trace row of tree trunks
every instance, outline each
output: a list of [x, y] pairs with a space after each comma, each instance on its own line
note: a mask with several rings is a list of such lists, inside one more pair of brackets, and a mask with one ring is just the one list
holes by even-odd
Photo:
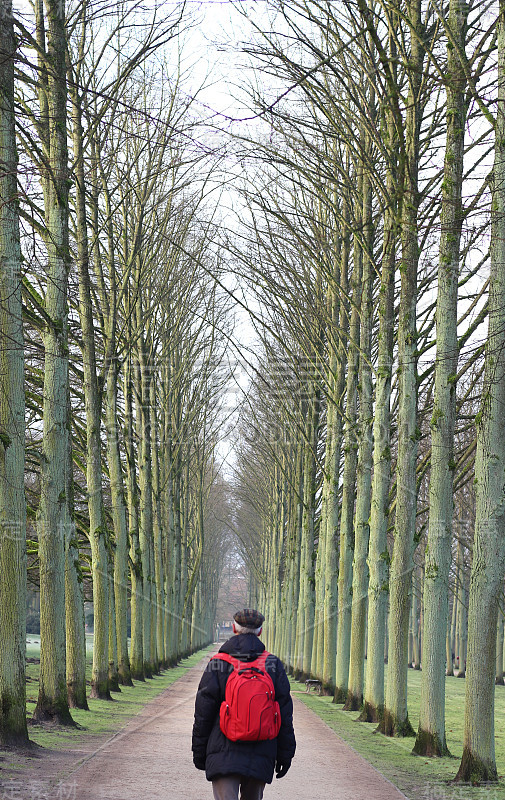
[[[118, 45], [132, 8], [122, 8], [98, 53], [89, 45], [97, 31], [96, 9], [87, 1], [69, 13], [65, 3], [36, 0], [29, 23], [6, 2], [1, 5], [0, 214], [0, 560], [1, 636], [0, 652], [0, 741], [6, 745], [27, 743], [25, 671], [26, 581], [40, 582], [41, 657], [38, 699], [32, 721], [74, 725], [70, 708], [87, 709], [85, 601], [93, 601], [94, 623], [91, 698], [111, 699], [110, 692], [154, 672], [179, 658], [212, 639], [225, 537], [217, 524], [209, 545], [204, 531], [211, 523], [207, 503], [216, 479], [215, 455], [222, 348], [215, 335], [216, 293], [212, 278], [191, 270], [167, 235], [168, 228], [201, 254], [210, 243], [201, 219], [191, 228], [201, 197], [192, 189], [175, 215], [171, 203], [180, 190], [176, 175], [181, 163], [166, 154], [181, 131], [170, 123], [171, 114], [186, 111], [177, 91], [160, 101], [158, 131], [149, 128], [149, 147], [144, 151], [137, 134], [145, 118], [119, 110], [119, 100], [139, 98], [138, 66], [176, 33], [182, 15], [139, 26], [139, 42], [125, 56]], [[176, 420], [164, 404], [159, 356], [162, 340], [171, 360], [178, 346], [183, 356], [174, 396], [181, 409]], [[206, 317], [189, 313], [173, 327], [178, 337], [170, 337], [158, 321], [168, 315], [164, 290], [171, 283], [179, 316], [184, 307], [199, 308], [205, 295]], [[165, 414], [172, 437], [181, 439], [175, 452], [164, 452]], [[213, 502], [225, 504], [226, 482], [220, 479]], [[156, 91], [146, 80], [140, 93], [148, 106]], [[132, 647], [128, 652], [128, 604], [131, 585]], [[178, 488], [165, 496], [163, 479], [167, 473]], [[199, 366], [206, 382], [194, 376], [199, 349], [206, 355]], [[110, 56], [117, 60], [118, 72], [110, 84]], [[16, 144], [23, 148], [23, 169], [19, 169]], [[25, 435], [31, 444], [25, 464]]]
[[[336, 15], [329, 4], [323, 25], [318, 3], [303, 3], [304, 26], [299, 26], [300, 3], [283, 3], [284, 20], [300, 47], [296, 57], [283, 49], [282, 36], [264, 31], [265, 42], [251, 50], [261, 60], [276, 53], [280, 79], [304, 83], [296, 103], [280, 105], [271, 118], [278, 141], [262, 146], [266, 161], [264, 186], [249, 193], [254, 215], [251, 237], [262, 257], [243, 257], [258, 298], [281, 324], [264, 335], [267, 372], [271, 340], [295, 369], [298, 349], [306, 355], [318, 340], [318, 328], [298, 321], [333, 243], [336, 228], [344, 250], [343, 205], [349, 189], [353, 256], [349, 256], [350, 292], [340, 278], [340, 303], [349, 302], [346, 401], [335, 402], [338, 365], [332, 342], [344, 327], [331, 313], [332, 303], [318, 310], [325, 332], [324, 360], [331, 378], [318, 378], [323, 393], [321, 434], [313, 447], [325, 457], [315, 468], [322, 498], [315, 519], [315, 619], [310, 674], [328, 686], [322, 654], [334, 631], [324, 607], [323, 576], [339, 550], [335, 699], [362, 713], [360, 719], [379, 723], [379, 729], [388, 735], [415, 736], [407, 710], [408, 664], [422, 670], [422, 706], [414, 752], [427, 756], [448, 755], [445, 737], [445, 676], [454, 674], [467, 680], [465, 751], [458, 779], [495, 779], [492, 685], [503, 674], [503, 621], [497, 612], [503, 596], [504, 556], [496, 535], [503, 520], [503, 472], [498, 409], [504, 382], [498, 296], [502, 290], [503, 228], [503, 7], [498, 20], [499, 85], [492, 209], [492, 263], [489, 299], [494, 325], [490, 324], [486, 356], [480, 351], [474, 378], [468, 372], [476, 362], [464, 347], [477, 327], [461, 332], [475, 298], [467, 293], [471, 223], [462, 235], [463, 221], [479, 207], [487, 189], [474, 198], [464, 168], [473, 124], [468, 102], [490, 129], [494, 121], [475, 82], [481, 70], [468, 56], [474, 30], [469, 8], [456, 0], [434, 10], [437, 32], [418, 0], [403, 5], [358, 1], [359, 25], [353, 4], [344, 2]], [[260, 541], [275, 532], [275, 549], [259, 545], [261, 597], [278, 596], [270, 581], [285, 581], [287, 563], [294, 558], [288, 524], [276, 520], [258, 527]], [[283, 649], [294, 635], [294, 675], [306, 677], [308, 660], [300, 664], [300, 651], [312, 637], [289, 604], [290, 592], [282, 585], [280, 609], [289, 608], [289, 629], [281, 640]], [[278, 418], [281, 425], [296, 427], [302, 449], [311, 412], [292, 407]], [[300, 487], [303, 517], [313, 475], [304, 461], [299, 476], [293, 457], [285, 469]], [[338, 488], [339, 549], [330, 534], [330, 479]], [[373, 275], [381, 275], [376, 307], [368, 309], [368, 252]], [[357, 42], [340, 55], [342, 13]], [[259, 390], [253, 417], [261, 433], [265, 398]], [[243, 478], [263, 522], [261, 492]], [[308, 550], [302, 536], [301, 551], [302, 601]], [[345, 425], [343, 460], [335, 456], [340, 424]], [[477, 440], [472, 420], [479, 394], [483, 393]], [[487, 259], [484, 254], [478, 273], [485, 299]], [[479, 235], [486, 251], [489, 227], [485, 210]], [[319, 175], [334, 176], [340, 192], [329, 191]], [[367, 219], [374, 219], [374, 246], [366, 245]], [[470, 498], [468, 510], [455, 513], [454, 499]], [[435, 179], [429, 147], [441, 153]], [[367, 99], [376, 91], [378, 112], [376, 122]], [[369, 388], [368, 363], [375, 373], [375, 396]], [[474, 544], [472, 548], [475, 485], [478, 497]], [[330, 209], [341, 208], [339, 220], [332, 227]], [[384, 690], [384, 651], [389, 669], [386, 696]], [[372, 214], [367, 216], [367, 181], [370, 185]], [[465, 558], [471, 565], [469, 600]], [[317, 78], [309, 72], [315, 56], [318, 60]], [[433, 86], [440, 87], [442, 103], [435, 102]], [[266, 567], [271, 555], [283, 569]], [[492, 20], [484, 37], [494, 36]], [[282, 169], [295, 171], [292, 183]], [[289, 563], [289, 581], [298, 570]], [[475, 445], [475, 484], [471, 483]], [[368, 432], [373, 410], [373, 441]], [[273, 367], [268, 379], [278, 385]], [[325, 275], [328, 298], [332, 283]], [[333, 163], [334, 143], [340, 157]], [[346, 166], [341, 154], [351, 152]], [[478, 684], [487, 686], [479, 697]]]

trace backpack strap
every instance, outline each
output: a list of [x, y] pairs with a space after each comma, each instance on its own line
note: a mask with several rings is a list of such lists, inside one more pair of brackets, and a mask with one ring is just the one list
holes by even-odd
[[216, 659], [224, 661], [230, 664], [237, 670], [247, 669], [251, 667], [264, 670], [266, 673], [266, 660], [270, 654], [270, 653], [265, 650], [253, 661], [242, 661], [239, 659], [233, 657], [226, 653], [218, 653], [212, 656], [210, 660]]
[[238, 668], [242, 663], [237, 659], [225, 653], [218, 653], [213, 655], [210, 660], [221, 660], [226, 662], [233, 666], [234, 668]]

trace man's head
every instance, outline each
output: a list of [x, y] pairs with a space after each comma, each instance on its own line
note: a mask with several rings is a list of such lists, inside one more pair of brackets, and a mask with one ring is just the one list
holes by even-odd
[[234, 634], [238, 634], [251, 633], [257, 636], [261, 634], [264, 617], [261, 613], [253, 609], [244, 609], [234, 614], [233, 629]]

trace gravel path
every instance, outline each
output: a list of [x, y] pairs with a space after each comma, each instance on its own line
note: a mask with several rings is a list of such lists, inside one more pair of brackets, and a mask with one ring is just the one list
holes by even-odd
[[[191, 757], [190, 742], [195, 692], [206, 660], [189, 671], [153, 701], [121, 731], [107, 741], [67, 777], [61, 788], [61, 797], [80, 800], [212, 800], [212, 790], [203, 773], [194, 769]], [[297, 753], [291, 769], [286, 777], [265, 788], [265, 800], [394, 800], [405, 800], [405, 796], [346, 744], [295, 696], [295, 730], [297, 738]]]

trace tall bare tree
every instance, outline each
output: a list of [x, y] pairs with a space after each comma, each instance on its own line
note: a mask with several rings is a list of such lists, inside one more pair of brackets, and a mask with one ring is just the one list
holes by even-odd
[[25, 669], [26, 610], [26, 511], [24, 487], [25, 451], [24, 347], [21, 296], [21, 257], [17, 178], [18, 161], [16, 144], [14, 106], [14, 75], [16, 51], [11, 0], [2, 0], [0, 8], [0, 310], [0, 628], [2, 632], [0, 648], [0, 741], [3, 746], [23, 744], [28, 740], [25, 707], [26, 692]]

